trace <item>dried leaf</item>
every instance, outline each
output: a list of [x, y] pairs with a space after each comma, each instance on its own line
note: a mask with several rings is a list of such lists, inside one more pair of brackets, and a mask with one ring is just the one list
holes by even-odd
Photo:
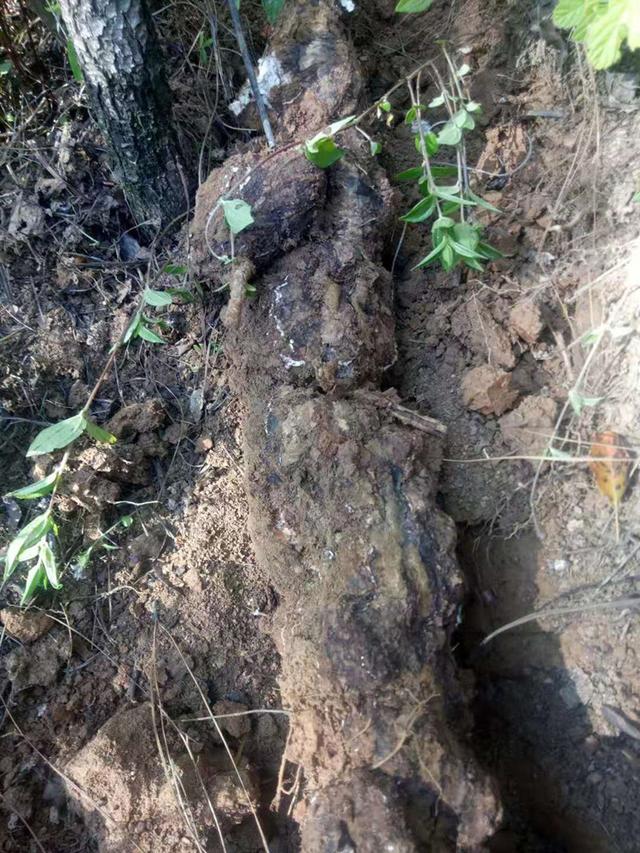
[[590, 467], [595, 477], [597, 486], [601, 493], [608, 497], [613, 506], [617, 507], [623, 498], [628, 485], [629, 470], [631, 465], [631, 455], [627, 447], [624, 437], [613, 431], [606, 431], [596, 435], [590, 449], [590, 456], [595, 458]]

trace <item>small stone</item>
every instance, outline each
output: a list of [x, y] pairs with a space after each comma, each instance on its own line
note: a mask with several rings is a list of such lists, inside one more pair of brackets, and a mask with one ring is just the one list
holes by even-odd
[[0, 611], [0, 618], [8, 634], [23, 643], [30, 643], [40, 638], [50, 630], [56, 622], [45, 613], [34, 611], [16, 610], [5, 608]]
[[525, 300], [515, 305], [511, 310], [509, 317], [509, 322], [510, 326], [518, 335], [523, 340], [531, 344], [537, 342], [544, 328], [544, 324], [539, 307], [535, 303], [530, 300]]
[[235, 738], [239, 738], [249, 733], [250, 729], [250, 721], [247, 715], [242, 713], [248, 710], [243, 704], [224, 699], [217, 702], [213, 705], [213, 712], [215, 716], [233, 714], [242, 714], [239, 716], [222, 716], [217, 720], [220, 727], [230, 735]]
[[197, 439], [195, 443], [195, 449], [196, 453], [202, 454], [212, 449], [213, 445], [213, 440], [208, 436], [204, 435], [200, 435]]
[[468, 408], [486, 415], [494, 414], [501, 415], [513, 406], [519, 395], [518, 391], [511, 386], [512, 378], [511, 374], [489, 365], [482, 365], [468, 371], [463, 378], [462, 385], [463, 402]]

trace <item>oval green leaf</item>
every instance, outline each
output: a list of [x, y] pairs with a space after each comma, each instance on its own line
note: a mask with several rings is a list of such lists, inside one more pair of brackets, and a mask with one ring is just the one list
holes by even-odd
[[432, 4], [432, 0], [400, 0], [395, 7], [395, 13], [411, 14], [423, 12], [428, 10]]
[[86, 423], [82, 414], [78, 414], [44, 429], [37, 435], [30, 445], [26, 455], [28, 457], [44, 454], [66, 447], [84, 432]]
[[54, 472], [41, 480], [8, 493], [5, 497], [10, 497], [23, 500], [37, 499], [51, 493], [53, 490], [57, 476], [57, 472]]
[[223, 209], [225, 219], [229, 228], [234, 235], [238, 234], [249, 226], [254, 222], [250, 205], [241, 199], [234, 199], [224, 200], [220, 201]]

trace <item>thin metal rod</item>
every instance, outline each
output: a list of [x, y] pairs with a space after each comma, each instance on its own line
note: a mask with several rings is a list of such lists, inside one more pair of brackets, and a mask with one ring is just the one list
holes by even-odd
[[260, 89], [242, 27], [237, 0], [226, 0], [230, 13], [234, 32], [245, 66], [267, 142], [269, 148], [274, 148], [276, 144], [262, 93]]

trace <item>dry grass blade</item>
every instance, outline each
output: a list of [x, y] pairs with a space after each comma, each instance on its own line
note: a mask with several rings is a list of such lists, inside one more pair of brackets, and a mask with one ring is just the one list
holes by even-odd
[[195, 686], [199, 694], [210, 719], [216, 728], [216, 732], [222, 743], [227, 754], [251, 812], [262, 844], [263, 844], [265, 853], [270, 853], [270, 849], [252, 800], [240, 773], [230, 748], [222, 730], [195, 675], [190, 667], [177, 643], [170, 633], [164, 626], [160, 626], [176, 650], [180, 658]]
[[[199, 853], [207, 853], [199, 839], [197, 829], [180, 775], [176, 771], [171, 755], [164, 724], [165, 713], [163, 709], [157, 679], [156, 653], [157, 649], [157, 637], [156, 622], [153, 627], [150, 680], [151, 696], [151, 712], [154, 735], [164, 774], [173, 790], [176, 802], [182, 815], [185, 827]], [[160, 720], [156, 713], [156, 701], [160, 712]], [[223, 851], [226, 851], [224, 841], [220, 835]]]
[[532, 612], [500, 627], [484, 638], [481, 645], [485, 645], [500, 635], [516, 627], [547, 617], [566, 615], [588, 611], [595, 611], [605, 609], [615, 609], [640, 606], [640, 597], [626, 597], [609, 601], [595, 602], [572, 606], [554, 608]]

